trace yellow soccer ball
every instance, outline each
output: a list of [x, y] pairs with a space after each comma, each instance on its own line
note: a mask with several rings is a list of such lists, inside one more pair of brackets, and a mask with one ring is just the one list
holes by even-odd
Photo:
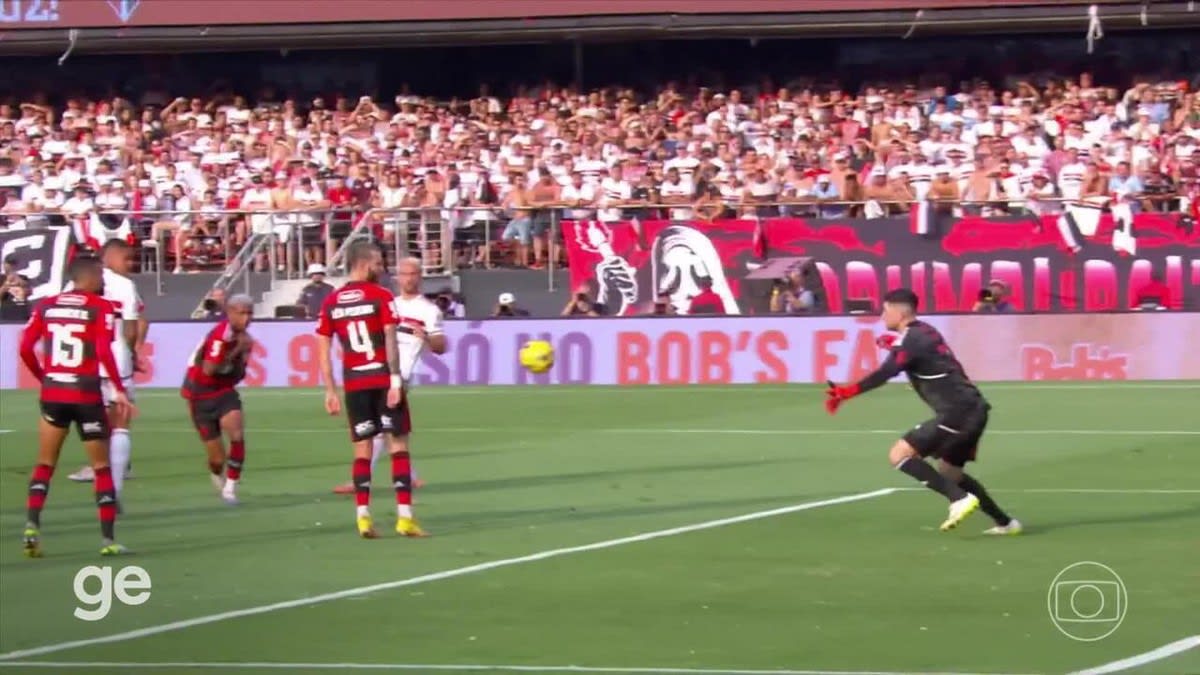
[[549, 342], [542, 340], [532, 340], [525, 343], [519, 352], [519, 360], [522, 366], [534, 373], [544, 373], [552, 367], [554, 362], [554, 348]]

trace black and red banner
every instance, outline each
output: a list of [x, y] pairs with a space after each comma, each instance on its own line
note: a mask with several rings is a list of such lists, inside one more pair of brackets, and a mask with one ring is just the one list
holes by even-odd
[[937, 313], [969, 311], [990, 279], [1003, 279], [1012, 289], [1011, 301], [1017, 311], [1055, 312], [1120, 310], [1130, 308], [1153, 275], [1159, 275], [1170, 290], [1172, 309], [1200, 307], [1200, 232], [1174, 214], [1140, 214], [1133, 219], [1138, 253], [1128, 255], [1112, 250], [1112, 218], [1104, 215], [1098, 232], [1072, 254], [1065, 245], [1055, 217], [1007, 219], [969, 217], [941, 224], [940, 233], [932, 237], [913, 235], [908, 217], [867, 220], [809, 220], [794, 218], [700, 222], [641, 221], [604, 224], [592, 221], [563, 223], [573, 287], [592, 286], [613, 315], [649, 314], [659, 293], [667, 295], [679, 313], [686, 313], [701, 292], [725, 314], [753, 314], [747, 291], [746, 275], [761, 266], [763, 258], [809, 256], [817, 262], [832, 313], [842, 312], [846, 299], [870, 298], [876, 302], [889, 288], [910, 287], [922, 298], [923, 311]]

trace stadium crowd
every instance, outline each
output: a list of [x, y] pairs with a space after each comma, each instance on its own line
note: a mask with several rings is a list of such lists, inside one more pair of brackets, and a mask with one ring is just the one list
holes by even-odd
[[[410, 214], [373, 213], [371, 227], [385, 241], [424, 232], [428, 220], [451, 230], [461, 264], [490, 263], [492, 247], [515, 241], [513, 263], [536, 267], [561, 254], [546, 236], [553, 208], [562, 218], [613, 221], [635, 216], [686, 220], [744, 216], [877, 217], [906, 211], [920, 199], [987, 215], [1022, 209], [1045, 214], [1059, 209], [1062, 201], [1097, 197], [1127, 200], [1143, 209], [1187, 209], [1194, 202], [1200, 166], [1200, 104], [1194, 82], [1148, 79], [1101, 83], [1084, 74], [1071, 78], [1031, 78], [1003, 88], [978, 80], [953, 89], [890, 82], [852, 92], [830, 87], [797, 90], [770, 86], [720, 91], [667, 84], [648, 94], [613, 87], [584, 93], [547, 85], [502, 100], [483, 87], [475, 99], [439, 101], [403, 94], [387, 102], [341, 94], [296, 101], [263, 90], [252, 100], [229, 91], [206, 98], [173, 98], [167, 91], [150, 89], [137, 100], [72, 98], [54, 106], [44, 94], [0, 104], [0, 229], [79, 222], [78, 239], [91, 245], [111, 235], [140, 239], [150, 248], [162, 241], [176, 272], [220, 262], [252, 232], [276, 232], [285, 240], [303, 230], [296, 268], [323, 262], [369, 208], [414, 209]], [[413, 253], [438, 257], [441, 242], [430, 236]]]

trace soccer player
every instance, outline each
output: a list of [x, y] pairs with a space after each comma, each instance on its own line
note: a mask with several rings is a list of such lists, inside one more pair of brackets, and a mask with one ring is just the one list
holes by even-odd
[[[113, 405], [114, 379], [119, 379], [123, 384], [129, 400], [133, 401], [133, 379], [138, 350], [144, 342], [149, 325], [141, 315], [143, 305], [134, 283], [129, 276], [134, 264], [135, 250], [126, 240], [110, 239], [101, 248], [100, 254], [103, 265], [103, 297], [113, 305], [115, 322], [112, 349], [117, 367], [117, 374], [102, 370], [101, 381], [105, 405], [108, 409], [111, 437], [109, 441], [110, 461], [119, 509], [124, 480], [129, 476], [131, 457], [130, 419], [126, 409]], [[67, 478], [77, 482], [90, 482], [94, 480], [93, 468], [85, 465]]]
[[[239, 503], [236, 492], [244, 465], [245, 455], [244, 421], [240, 397], [235, 387], [245, 376], [246, 368], [254, 343], [247, 330], [251, 322], [254, 302], [249, 295], [235, 295], [227, 300], [224, 307], [225, 318], [212, 328], [192, 355], [180, 394], [188, 401], [191, 418], [207, 451], [211, 479], [223, 501], [233, 506]], [[229, 440], [229, 450], [227, 455], [221, 435]]]
[[[410, 411], [408, 405], [409, 384], [421, 355], [427, 345], [434, 354], [443, 355], [446, 350], [446, 341], [442, 326], [442, 314], [436, 305], [421, 293], [422, 266], [419, 258], [405, 258], [397, 265], [397, 281], [401, 292], [391, 302], [397, 318], [397, 338], [400, 355], [400, 371], [403, 383], [401, 415], [396, 421], [396, 443], [405, 458], [409, 458], [408, 436], [411, 431]], [[389, 445], [383, 436], [376, 436], [373, 441], [371, 465], [373, 469], [380, 456], [389, 453]], [[410, 462], [411, 488], [403, 494], [404, 501], [398, 503], [398, 507], [411, 506], [411, 491], [419, 488], [421, 484]], [[355, 486], [352, 482], [333, 488], [336, 494], [355, 493]]]
[[381, 433], [389, 435], [389, 449], [392, 455], [392, 475], [397, 501], [397, 534], [415, 537], [426, 536], [412, 514], [410, 465], [405, 446], [397, 442], [397, 435], [403, 433], [397, 425], [407, 414], [400, 408], [403, 401], [403, 379], [400, 372], [395, 313], [390, 292], [377, 282], [383, 273], [382, 254], [372, 242], [360, 241], [349, 245], [345, 258], [351, 281], [326, 298], [319, 315], [317, 328], [319, 361], [326, 388], [324, 404], [329, 415], [341, 414], [341, 406], [334, 379], [332, 356], [332, 339], [336, 335], [342, 347], [343, 382], [346, 408], [354, 451], [352, 478], [355, 486], [357, 530], [364, 539], [377, 537], [369, 509], [370, 500], [372, 439]]
[[[100, 372], [118, 373], [111, 347], [114, 317], [111, 303], [99, 295], [104, 281], [100, 261], [91, 257], [77, 257], [68, 266], [68, 275], [75, 289], [49, 298], [38, 304], [22, 335], [19, 355], [35, 378], [41, 383], [38, 457], [29, 486], [27, 502], [27, 520], [24, 531], [24, 552], [27, 557], [41, 557], [40, 516], [48, 494], [48, 488], [71, 424], [76, 425], [94, 474], [94, 488], [102, 535], [101, 555], [120, 555], [128, 551], [114, 540], [117, 500], [112, 471], [109, 464], [109, 424], [101, 388]], [[126, 416], [136, 412], [127, 397], [122, 380], [113, 379], [112, 406]], [[39, 341], [44, 343], [45, 364], [39, 363], [35, 348]]]
[[[890, 346], [887, 358], [879, 368], [855, 384], [840, 386], [830, 383], [826, 403], [827, 412], [834, 415], [844, 401], [881, 386], [902, 372], [907, 373], [913, 388], [921, 399], [934, 411], [935, 417], [914, 427], [892, 446], [888, 459], [895, 467], [950, 500], [949, 517], [940, 525], [943, 532], [955, 528], [980, 507], [995, 521], [995, 525], [984, 533], [994, 535], [1019, 534], [1023, 528], [1018, 521], [1009, 517], [990, 497], [982, 484], [962, 470], [966, 463], [975, 460], [978, 445], [987, 425], [990, 405], [967, 375], [940, 333], [934, 327], [917, 319], [918, 298], [910, 289], [895, 289], [885, 296], [882, 318], [888, 330], [901, 333]], [[925, 457], [938, 457], [939, 465], [936, 470], [925, 461]]]

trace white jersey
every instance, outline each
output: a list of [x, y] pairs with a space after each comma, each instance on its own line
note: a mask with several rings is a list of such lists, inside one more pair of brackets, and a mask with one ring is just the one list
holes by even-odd
[[406, 385], [410, 382], [426, 343], [411, 333], [412, 328], [422, 328], [428, 336], [443, 334], [442, 313], [434, 303], [421, 294], [410, 298], [397, 296], [393, 299], [392, 306], [398, 320], [397, 330], [400, 374]]
[[[141, 315], [143, 304], [132, 280], [108, 268], [103, 268], [103, 298], [109, 301], [114, 307], [114, 317], [112, 350], [121, 380], [130, 380], [133, 376], [133, 354], [123, 336], [123, 322], [128, 321], [136, 321]], [[101, 366], [101, 375], [103, 379], [111, 379], [111, 375]], [[74, 286], [69, 282], [63, 292], [71, 290]]]

